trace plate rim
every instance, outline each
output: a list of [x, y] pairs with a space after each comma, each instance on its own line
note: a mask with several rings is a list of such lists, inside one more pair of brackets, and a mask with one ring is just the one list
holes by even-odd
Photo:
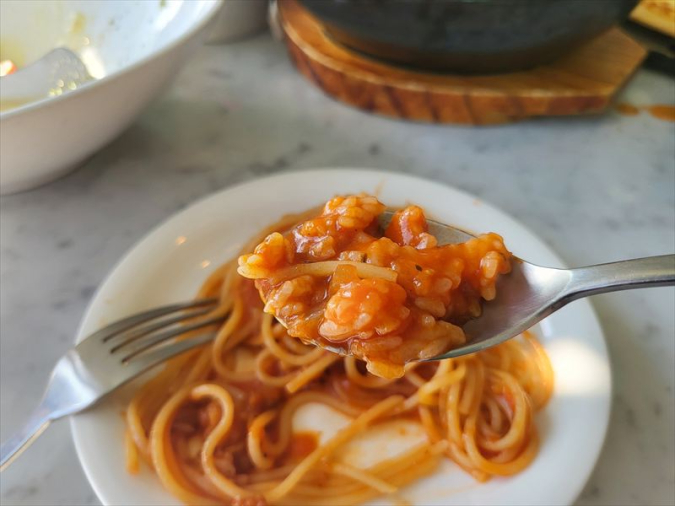
[[[268, 184], [278, 180], [291, 179], [301, 174], [319, 177], [340, 172], [347, 176], [388, 177], [420, 183], [437, 185], [479, 203], [484, 208], [515, 224], [541, 244], [548, 254], [557, 261], [559, 268], [567, 268], [567, 265], [556, 251], [538, 235], [522, 222], [500, 208], [469, 192], [442, 181], [412, 174], [380, 169], [351, 167], [327, 167], [297, 169], [249, 179], [224, 187], [200, 197], [186, 207], [171, 213], [152, 227], [129, 247], [109, 270], [86, 307], [77, 329], [75, 344], [84, 338], [83, 331], [92, 312], [102, 302], [98, 300], [109, 283], [113, 281], [129, 258], [174, 221], [202, 206], [206, 206], [209, 202], [225, 198], [226, 194], [239, 192], [260, 184]], [[607, 372], [606, 394], [602, 397], [606, 400], [606, 409], [603, 418], [601, 438], [593, 455], [587, 461], [592, 463], [584, 479], [580, 481], [575, 490], [568, 494], [569, 500], [563, 504], [571, 505], [576, 502], [595, 470], [606, 443], [613, 403], [614, 375], [605, 332], [594, 306], [588, 299], [575, 301], [576, 305], [586, 305], [593, 323], [597, 328]], [[79, 462], [91, 487], [102, 504], [107, 506], [115, 503], [103, 500], [107, 495], [100, 488], [91, 468], [86, 465], [82, 446], [84, 442], [78, 437], [77, 416], [72, 416], [69, 421], [71, 434]]]

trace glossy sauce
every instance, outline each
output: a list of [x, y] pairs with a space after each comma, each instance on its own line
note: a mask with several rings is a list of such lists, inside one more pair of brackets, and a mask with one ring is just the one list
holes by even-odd
[[272, 233], [249, 254], [239, 258], [239, 274], [255, 280], [266, 310], [283, 323], [290, 335], [342, 354], [349, 354], [367, 361], [369, 372], [385, 378], [402, 377], [406, 362], [434, 356], [464, 343], [465, 338], [460, 326], [481, 314], [481, 300], [492, 300], [496, 294], [496, 278], [510, 271], [510, 254], [499, 235], [489, 233], [460, 244], [439, 245], [429, 230], [423, 210], [415, 205], [395, 211], [385, 231], [379, 228], [377, 218], [386, 208], [373, 197], [362, 194], [357, 196], [337, 197], [329, 201], [319, 215], [300, 223], [284, 234]]
[[658, 104], [647, 106], [641, 106], [639, 107], [629, 103], [619, 103], [615, 105], [615, 110], [620, 114], [626, 116], [636, 116], [640, 114], [641, 110], [645, 110], [653, 117], [660, 120], [672, 122], [675, 122], [675, 106], [666, 104]]
[[615, 109], [619, 114], [627, 116], [634, 116], [639, 115], [640, 111], [638, 107], [628, 103], [619, 103], [615, 105]]
[[293, 433], [285, 459], [292, 462], [301, 460], [311, 454], [319, 445], [319, 434], [312, 431], [300, 431], [302, 432]]
[[654, 105], [646, 108], [652, 116], [658, 119], [671, 122], [675, 122], [675, 106], [671, 105]]

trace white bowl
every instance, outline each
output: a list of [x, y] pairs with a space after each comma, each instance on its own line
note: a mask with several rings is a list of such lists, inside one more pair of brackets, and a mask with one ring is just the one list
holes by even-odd
[[122, 132], [147, 104], [171, 79], [192, 52], [208, 35], [209, 23], [221, 7], [221, 0], [159, 0], [91, 2], [86, 0], [44, 1], [1, 0], [0, 5], [0, 33], [2, 37], [2, 57], [18, 58], [21, 64], [27, 64], [39, 58], [54, 47], [65, 46], [79, 54], [91, 73], [97, 80], [57, 97], [47, 98], [0, 113], [0, 193], [5, 194], [29, 189], [62, 176]]

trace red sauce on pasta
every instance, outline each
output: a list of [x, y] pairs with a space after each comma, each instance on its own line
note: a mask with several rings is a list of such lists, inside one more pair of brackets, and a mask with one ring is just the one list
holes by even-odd
[[406, 362], [432, 357], [466, 342], [461, 324], [480, 315], [482, 300], [492, 300], [496, 294], [495, 283], [499, 276], [510, 271], [510, 254], [498, 234], [485, 234], [461, 244], [438, 245], [436, 237], [429, 233], [425, 214], [419, 206], [409, 206], [396, 212], [385, 230], [379, 230], [377, 217], [386, 209], [374, 196], [362, 195], [331, 198], [319, 215], [300, 223], [285, 233], [274, 232], [266, 237], [252, 252], [239, 258], [239, 274], [255, 280], [267, 312], [272, 314], [286, 326], [290, 335], [366, 361], [369, 372], [385, 378], [402, 377]]

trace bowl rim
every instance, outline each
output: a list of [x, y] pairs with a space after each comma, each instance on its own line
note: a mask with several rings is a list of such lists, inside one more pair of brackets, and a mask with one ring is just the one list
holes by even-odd
[[0, 121], [26, 113], [42, 107], [48, 104], [53, 104], [74, 98], [99, 86], [131, 72], [169, 52], [179, 46], [199, 32], [215, 18], [225, 0], [198, 0], [209, 7], [204, 12], [199, 20], [178, 37], [166, 45], [134, 62], [100, 78], [87, 83], [77, 89], [55, 97], [45, 97], [8, 110], [0, 113]]

